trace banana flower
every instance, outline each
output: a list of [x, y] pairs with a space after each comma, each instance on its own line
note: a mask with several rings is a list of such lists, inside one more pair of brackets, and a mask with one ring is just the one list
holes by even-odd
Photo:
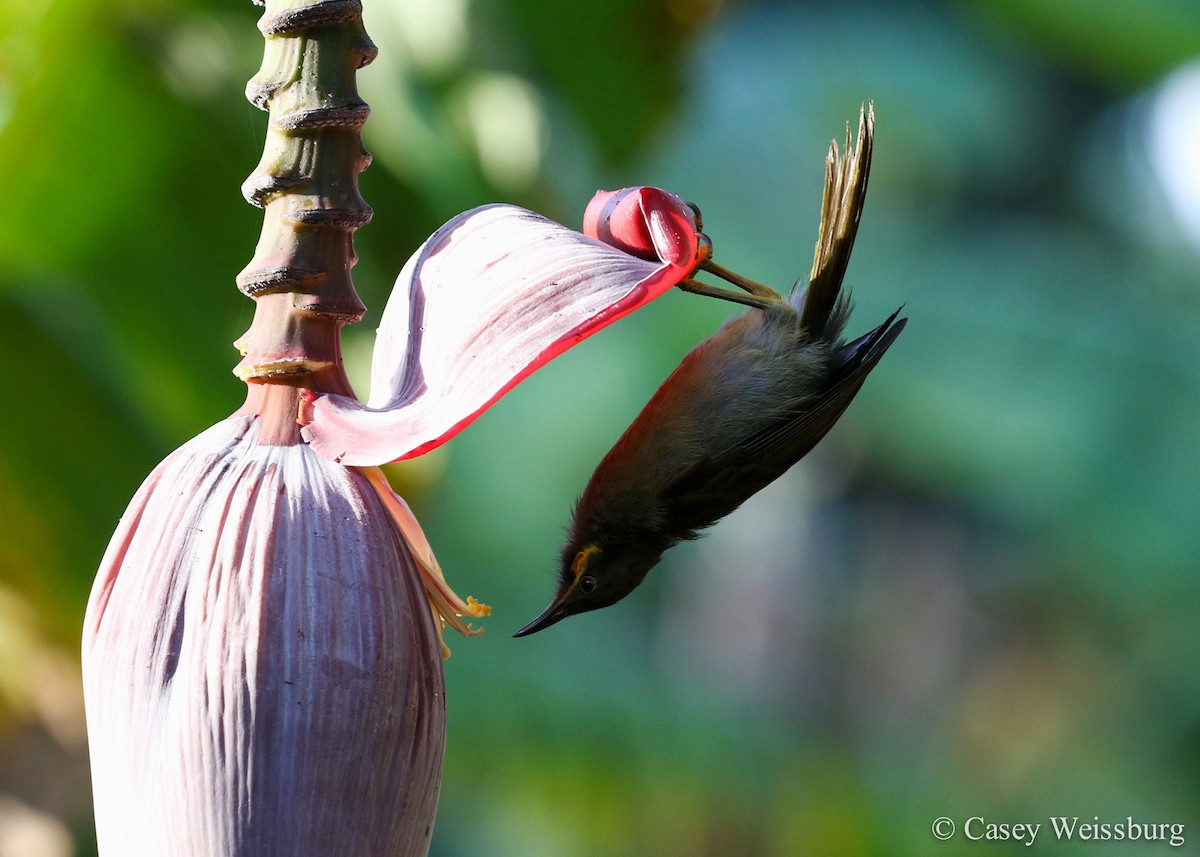
[[99, 847], [102, 857], [422, 856], [428, 850], [440, 783], [445, 736], [444, 683], [439, 647], [442, 623], [474, 634], [462, 617], [486, 615], [487, 607], [453, 595], [409, 507], [392, 492], [377, 465], [426, 452], [450, 438], [523, 378], [566, 349], [686, 280], [708, 254], [692, 209], [667, 192], [643, 188], [597, 197], [588, 212], [589, 236], [512, 206], [490, 205], [459, 215], [432, 235], [405, 266], [384, 314], [374, 354], [370, 397], [365, 405], [348, 396], [306, 392], [298, 399], [303, 441], [268, 437], [260, 413], [248, 406], [181, 446], [154, 470], [129, 504], [103, 559], [86, 612], [83, 646], [85, 691]]

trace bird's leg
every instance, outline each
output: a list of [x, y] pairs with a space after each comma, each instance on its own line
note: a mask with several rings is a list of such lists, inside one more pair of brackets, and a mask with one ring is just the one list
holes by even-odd
[[772, 299], [776, 302], [780, 300], [779, 294], [769, 287], [746, 278], [716, 263], [710, 258], [704, 261], [700, 267], [736, 286], [746, 292], [757, 297]]
[[685, 291], [763, 309], [779, 305], [782, 300], [779, 294], [769, 287], [741, 276], [715, 263], [710, 258], [705, 260], [699, 265], [699, 269], [705, 270], [738, 287], [741, 291], [736, 291], [706, 284], [691, 278], [684, 279], [678, 283], [679, 288]]
[[740, 292], [706, 284], [690, 278], [684, 278], [677, 285], [680, 289], [692, 293], [737, 303], [761, 309], [766, 309], [779, 303], [778, 295], [774, 298]]

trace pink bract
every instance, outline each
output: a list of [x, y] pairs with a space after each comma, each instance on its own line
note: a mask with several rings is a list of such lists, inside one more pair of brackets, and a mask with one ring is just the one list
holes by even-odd
[[402, 270], [381, 320], [373, 356], [371, 389], [367, 404], [340, 395], [309, 396], [302, 435], [318, 454], [347, 465], [374, 465], [422, 454], [454, 436], [512, 387], [565, 350], [659, 296], [690, 275], [699, 262], [699, 240], [692, 211], [672, 194], [647, 187], [619, 192], [628, 201], [588, 219], [606, 243], [513, 205], [486, 205], [453, 218], [427, 240]]

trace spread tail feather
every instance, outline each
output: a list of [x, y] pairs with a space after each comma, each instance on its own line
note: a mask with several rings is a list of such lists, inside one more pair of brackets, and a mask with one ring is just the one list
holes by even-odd
[[840, 291], [863, 210], [872, 153], [874, 117], [873, 103], [860, 110], [857, 144], [853, 146], [848, 122], [844, 150], [840, 156], [836, 141], [831, 144], [826, 161], [826, 171], [819, 231], [809, 283], [803, 294], [800, 326], [814, 337], [830, 338], [836, 334], [848, 313], [848, 306]]

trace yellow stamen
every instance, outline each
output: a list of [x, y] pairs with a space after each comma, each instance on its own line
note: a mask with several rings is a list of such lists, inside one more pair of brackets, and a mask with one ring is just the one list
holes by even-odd
[[481, 634], [483, 629], [475, 629], [460, 617], [483, 618], [491, 613], [491, 607], [470, 596], [464, 601], [449, 586], [419, 523], [404, 500], [392, 490], [380, 467], [355, 467], [365, 476], [380, 498], [416, 561], [437, 628], [443, 657], [450, 657], [450, 650], [444, 642], [444, 627], [448, 625], [466, 637]]

